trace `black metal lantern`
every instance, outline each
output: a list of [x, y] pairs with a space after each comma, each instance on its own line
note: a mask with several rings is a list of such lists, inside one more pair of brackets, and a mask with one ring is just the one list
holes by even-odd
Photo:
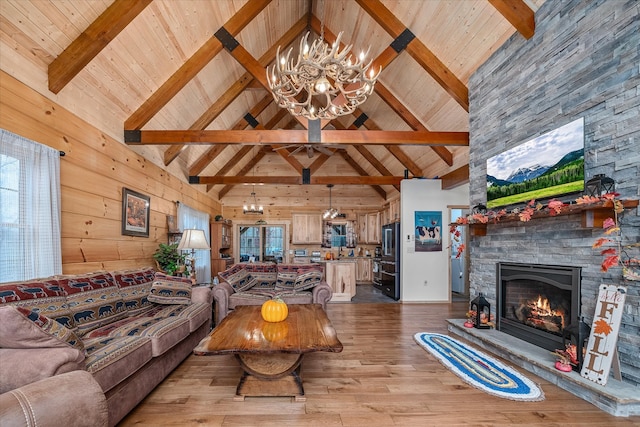
[[475, 214], [482, 214], [484, 215], [487, 211], [487, 207], [483, 204], [477, 204], [479, 205], [475, 205], [472, 209], [472, 213]]
[[572, 323], [562, 330], [562, 337], [564, 349], [566, 350], [568, 346], [572, 344], [576, 346], [576, 353], [578, 364], [576, 365], [571, 364], [574, 371], [580, 372], [582, 367], [584, 356], [583, 349], [586, 348], [587, 342], [589, 338], [591, 330], [590, 326], [581, 319], [576, 323]]
[[587, 181], [585, 185], [585, 193], [590, 196], [596, 197], [600, 197], [606, 194], [615, 192], [615, 181], [611, 178], [608, 177], [603, 174], [596, 174], [595, 176]]
[[482, 329], [489, 329], [490, 327], [488, 323], [490, 320], [490, 306], [489, 302], [485, 299], [483, 294], [481, 291], [478, 296], [470, 302], [470, 310], [472, 313], [474, 312], [472, 320], [475, 328]]

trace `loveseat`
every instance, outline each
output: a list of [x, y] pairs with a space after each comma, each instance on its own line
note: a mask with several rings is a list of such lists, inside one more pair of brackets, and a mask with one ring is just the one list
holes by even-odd
[[[100, 387], [106, 399], [109, 425], [114, 426], [129, 412], [190, 354], [199, 341], [210, 331], [212, 307], [211, 289], [207, 287], [192, 287], [188, 278], [175, 278], [156, 272], [151, 267], [137, 270], [110, 272], [104, 271], [74, 276], [67, 275], [35, 280], [0, 284], [0, 393], [19, 392], [21, 388], [60, 374], [78, 370], [88, 371]], [[59, 398], [61, 405], [73, 405], [62, 394]], [[38, 402], [34, 400], [28, 406], [37, 406]], [[81, 388], [86, 386], [81, 383], [76, 386]]]
[[321, 304], [326, 311], [326, 303], [332, 299], [332, 289], [324, 279], [324, 274], [323, 266], [319, 264], [286, 264], [264, 263], [239, 263], [218, 274], [220, 281], [213, 289], [213, 297], [215, 301], [215, 320], [218, 325], [235, 306], [246, 305], [260, 305], [267, 300], [277, 296], [289, 304]]

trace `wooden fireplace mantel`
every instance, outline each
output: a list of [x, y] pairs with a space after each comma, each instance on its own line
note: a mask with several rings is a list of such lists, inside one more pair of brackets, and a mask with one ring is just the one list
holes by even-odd
[[[613, 216], [613, 201], [607, 200], [602, 202], [590, 204], [574, 204], [564, 206], [560, 212], [554, 215], [545, 210], [535, 211], [530, 220], [548, 218], [554, 216], [563, 216], [577, 214], [581, 214], [582, 218], [581, 222], [583, 228], [602, 228], [604, 221]], [[479, 223], [477, 222], [468, 224], [471, 236], [486, 236], [487, 232], [487, 225], [492, 224], [518, 222], [523, 223], [517, 213], [511, 213], [505, 215], [494, 221], [490, 219], [488, 223]], [[635, 208], [639, 205], [639, 200], [620, 200], [625, 210]], [[455, 225], [464, 225], [462, 224], [452, 224]]]

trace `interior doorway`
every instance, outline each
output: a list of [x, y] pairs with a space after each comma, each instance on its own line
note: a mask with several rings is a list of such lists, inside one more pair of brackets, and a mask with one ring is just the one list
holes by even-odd
[[[450, 258], [449, 269], [450, 279], [451, 301], [468, 300], [469, 292], [468, 274], [469, 260], [468, 251], [462, 251], [460, 256], [458, 256], [459, 249], [461, 245], [467, 246], [467, 227], [459, 226], [458, 229], [460, 235], [456, 237], [450, 235], [451, 241], [449, 256]], [[458, 218], [468, 215], [469, 211], [469, 207], [449, 207], [449, 223], [455, 223]]]

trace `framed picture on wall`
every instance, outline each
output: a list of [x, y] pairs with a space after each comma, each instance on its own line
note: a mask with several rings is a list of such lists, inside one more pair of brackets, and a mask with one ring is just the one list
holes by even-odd
[[441, 233], [442, 229], [442, 211], [415, 211], [415, 252], [429, 252], [442, 251], [442, 237]]
[[149, 237], [150, 200], [150, 197], [129, 189], [123, 187], [122, 214], [122, 225], [121, 234], [142, 237]]

